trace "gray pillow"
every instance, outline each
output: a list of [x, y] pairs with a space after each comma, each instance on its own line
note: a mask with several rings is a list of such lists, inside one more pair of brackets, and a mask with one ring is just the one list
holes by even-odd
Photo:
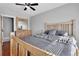
[[46, 34], [48, 35], [49, 34], [49, 30], [47, 30], [43, 33]]
[[68, 36], [68, 33], [64, 31], [60, 30], [57, 30], [56, 33], [57, 36]]
[[39, 38], [46, 39], [48, 38], [48, 35], [43, 33], [38, 34], [32, 36]]
[[54, 29], [50, 30], [48, 30], [44, 32], [44, 34], [51, 35], [55, 35], [56, 34], [56, 30]]
[[56, 30], [54, 29], [49, 31], [49, 35], [55, 35], [56, 34]]

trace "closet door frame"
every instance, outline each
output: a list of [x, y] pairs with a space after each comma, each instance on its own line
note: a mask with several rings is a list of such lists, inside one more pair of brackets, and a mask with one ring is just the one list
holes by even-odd
[[0, 56], [2, 56], [2, 16], [0, 14], [0, 32], [1, 30], [0, 37]]
[[[6, 15], [2, 15], [2, 40], [3, 38], [3, 17], [6, 17], [13, 18], [14, 22], [14, 25], [15, 23], [15, 17], [13, 16]], [[15, 25], [14, 26], [14, 32], [15, 30]], [[1, 41], [3, 42], [3, 40]], [[1, 44], [3, 45], [3, 43]]]
[[14, 22], [14, 31], [16, 31], [16, 17], [15, 16], [7, 15], [2, 14], [1, 16], [3, 17], [1, 18], [6, 17], [13, 18]]

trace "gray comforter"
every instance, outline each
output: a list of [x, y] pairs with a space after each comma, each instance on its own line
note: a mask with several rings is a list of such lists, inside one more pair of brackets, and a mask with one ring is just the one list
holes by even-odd
[[[31, 36], [23, 38], [23, 42], [24, 41], [30, 44], [40, 48], [49, 52], [52, 54], [54, 54], [58, 56], [70, 56], [74, 55], [76, 49], [75, 48], [73, 44], [65, 44], [57, 41], [59, 38], [55, 36], [54, 37], [52, 40], [54, 41], [52, 41], [46, 40], [46, 39], [33, 36]], [[74, 50], [73, 52], [72, 50], [72, 46]]]

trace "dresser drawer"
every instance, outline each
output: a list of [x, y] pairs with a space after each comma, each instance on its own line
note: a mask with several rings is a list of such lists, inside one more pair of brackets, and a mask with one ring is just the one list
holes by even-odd
[[21, 38], [22, 37], [27, 36], [31, 36], [32, 34], [31, 30], [17, 30], [16, 32], [16, 36]]

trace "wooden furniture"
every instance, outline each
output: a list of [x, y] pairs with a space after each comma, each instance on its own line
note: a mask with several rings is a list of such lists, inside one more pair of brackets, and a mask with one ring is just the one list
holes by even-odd
[[17, 30], [16, 32], [16, 36], [20, 38], [27, 36], [31, 36], [32, 35], [32, 31], [30, 30]]
[[30, 36], [32, 31], [28, 29], [28, 19], [27, 18], [17, 17], [16, 18], [16, 36], [20, 38], [26, 36]]
[[[23, 41], [20, 39], [16, 37], [12, 37], [11, 41], [10, 45], [11, 43], [11, 56], [41, 56], [52, 55], [48, 52], [43, 50], [32, 45]], [[19, 48], [19, 49], [18, 50], [18, 48]]]
[[74, 27], [73, 29], [74, 25], [73, 27], [75, 21], [73, 20], [72, 20], [65, 22], [57, 23], [53, 24], [55, 23], [51, 24], [53, 23], [47, 23], [47, 22], [44, 24], [45, 28], [45, 30], [56, 29], [57, 30], [61, 30], [65, 31], [69, 33], [69, 35], [73, 35], [73, 33]]
[[28, 19], [27, 18], [17, 17], [16, 18], [16, 30], [27, 30], [28, 28]]
[[[15, 36], [11, 36], [11, 44], [10, 42], [11, 46], [11, 56], [19, 56], [17, 55], [21, 56], [25, 56], [25, 55], [29, 56], [33, 55], [34, 56], [52, 56], [50, 55], [54, 56], [54, 54], [52, 54], [46, 51], [32, 45], [28, 43], [23, 41], [16, 36], [15, 38]], [[68, 31], [68, 33], [72, 35], [73, 33], [73, 28], [74, 30], [73, 25], [74, 22], [72, 21], [67, 21], [69, 22], [55, 24], [51, 24], [45, 23], [45, 27], [46, 25], [45, 29], [47, 30], [52, 28], [57, 29], [61, 29], [67, 31]], [[76, 55], [78, 55], [78, 49], [76, 54], [75, 52]], [[22, 33], [21, 34], [22, 36]], [[25, 36], [25, 35], [24, 34], [24, 36]], [[18, 48], [19, 48], [19, 49], [18, 50]]]

